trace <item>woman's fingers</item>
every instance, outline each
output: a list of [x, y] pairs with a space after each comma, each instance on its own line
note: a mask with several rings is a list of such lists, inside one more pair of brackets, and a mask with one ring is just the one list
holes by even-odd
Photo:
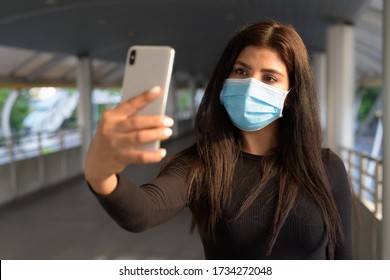
[[[108, 129], [101, 128], [97, 130], [87, 155], [89, 165], [91, 168], [90, 172], [99, 177], [105, 173], [109, 174], [118, 173], [127, 165], [133, 163], [146, 163], [151, 157], [153, 162], [159, 158], [161, 160], [163, 156], [156, 157], [158, 151], [153, 151], [154, 155], [143, 155], [144, 151], [138, 150], [136, 146], [146, 144], [158, 140], [164, 140], [168, 138], [172, 135], [172, 128], [160, 127], [160, 128], [146, 129], [128, 132], [119, 132]], [[95, 167], [101, 166], [100, 170]], [[95, 168], [92, 168], [94, 164]]]
[[150, 143], [158, 140], [162, 141], [168, 139], [172, 134], [172, 129], [168, 128], [161, 128], [157, 129], [142, 130], [126, 133], [122, 133], [116, 134], [105, 142], [106, 149], [111, 150], [112, 154], [123, 155], [129, 159], [121, 158], [120, 160], [123, 164], [127, 161], [131, 162], [135, 162], [137, 158], [131, 159], [131, 158], [136, 150], [138, 150], [138, 146]]
[[114, 110], [120, 113], [125, 114], [128, 116], [132, 115], [137, 111], [148, 104], [149, 103], [160, 96], [161, 96], [162, 92], [160, 87], [156, 86], [149, 90], [142, 93], [138, 95], [119, 104]]
[[129, 118], [124, 119], [120, 121], [115, 124], [115, 129], [116, 131], [125, 133], [126, 132], [136, 131], [146, 129], [167, 127], [172, 127], [174, 123], [173, 119], [169, 117], [165, 116], [149, 116], [141, 115], [139, 116], [133, 116]]
[[136, 131], [125, 133], [121, 133], [121, 134], [117, 136], [118, 141], [120, 146], [127, 147], [134, 147], [140, 145], [149, 143], [158, 140], [165, 140], [171, 136], [173, 132], [171, 128], [158, 128], [154, 129], [147, 129]]
[[[119, 141], [124, 142], [124, 145], [133, 146], [150, 142], [157, 140], [164, 140], [170, 137], [173, 133], [171, 128], [174, 122], [171, 118], [164, 116], [136, 116], [125, 119], [112, 121], [112, 117], [106, 115], [101, 119], [95, 137], [101, 137], [109, 141], [117, 139]], [[114, 144], [112, 148], [116, 148]]]
[[85, 175], [88, 180], [99, 186], [110, 178], [115, 178], [111, 175], [120, 173], [128, 164], [151, 163], [160, 162], [165, 156], [167, 152], [163, 149], [159, 149], [151, 152], [136, 149], [138, 145], [146, 144], [158, 140], [164, 140], [170, 137], [172, 133], [173, 120], [165, 116], [135, 115], [133, 114], [153, 100], [161, 96], [161, 88], [156, 87], [137, 96], [119, 104], [116, 108], [103, 112], [93, 140], [86, 155], [84, 163]]
[[135, 163], [139, 163], [143, 164], [150, 163], [156, 163], [161, 161], [166, 155], [166, 150], [164, 149], [160, 149], [151, 152], [149, 151], [135, 150], [131, 151], [131, 157], [132, 161], [128, 162], [128, 164]]

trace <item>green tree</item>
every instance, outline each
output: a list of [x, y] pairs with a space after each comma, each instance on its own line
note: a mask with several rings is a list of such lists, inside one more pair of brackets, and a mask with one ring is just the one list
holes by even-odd
[[26, 117], [31, 111], [29, 104], [30, 98], [28, 91], [26, 89], [22, 89], [24, 90], [21, 90], [19, 95], [17, 99], [16, 100], [11, 112], [11, 119], [10, 121], [11, 125], [11, 129], [16, 132], [20, 132], [24, 130], [25, 128], [23, 124], [23, 121]]
[[5, 88], [0, 88], [0, 112], [2, 112], [3, 106], [6, 101], [9, 94], [10, 90]]
[[[1, 88], [0, 89], [0, 119], [1, 121], [1, 117], [4, 104], [6, 101], [9, 93], [9, 89]], [[0, 127], [0, 146], [6, 145], [5, 144], [5, 140], [2, 138], [3, 134], [1, 126]]]
[[374, 104], [381, 91], [381, 87], [365, 87], [360, 89], [360, 93], [362, 97], [362, 100], [359, 109], [358, 115], [358, 119], [361, 123], [365, 120]]
[[[24, 129], [23, 122], [24, 118], [27, 116], [30, 111], [29, 103], [30, 97], [28, 92], [25, 88], [24, 90], [21, 90], [19, 95], [11, 111], [10, 121], [10, 125], [13, 132], [19, 132], [23, 130]], [[3, 108], [4, 105], [11, 91], [11, 89], [5, 88], [0, 88], [0, 112], [2, 112]]]

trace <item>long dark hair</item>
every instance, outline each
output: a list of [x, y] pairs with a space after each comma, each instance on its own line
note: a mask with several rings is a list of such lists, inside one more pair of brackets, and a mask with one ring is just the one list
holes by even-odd
[[207, 87], [196, 117], [195, 127], [196, 135], [196, 144], [181, 154], [190, 155], [191, 163], [188, 178], [190, 186], [189, 201], [193, 215], [192, 229], [197, 227], [202, 238], [212, 238], [215, 228], [224, 208], [229, 206], [232, 190], [231, 188], [235, 166], [241, 154], [241, 138], [239, 130], [233, 125], [219, 99], [224, 80], [228, 77], [239, 54], [246, 46], [251, 45], [269, 48], [277, 52], [281, 60], [285, 63], [288, 73], [291, 91], [288, 96], [289, 109], [284, 109], [283, 116], [279, 121], [278, 132], [278, 145], [273, 155], [262, 162], [263, 178], [247, 197], [237, 215], [242, 214], [260, 194], [264, 186], [274, 178], [278, 178], [278, 200], [266, 249], [266, 255], [270, 255], [281, 228], [292, 209], [299, 190], [305, 190], [321, 213], [329, 240], [327, 258], [334, 258], [335, 243], [342, 236], [341, 221], [330, 188], [321, 157], [322, 135], [313, 76], [309, 59], [305, 45], [293, 27], [269, 20], [245, 26], [238, 30], [226, 47]]

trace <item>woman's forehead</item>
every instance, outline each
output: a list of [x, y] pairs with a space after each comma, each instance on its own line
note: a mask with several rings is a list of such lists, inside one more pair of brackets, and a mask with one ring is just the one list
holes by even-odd
[[242, 50], [237, 57], [236, 62], [239, 62], [247, 64], [252, 67], [257, 69], [264, 68], [276, 69], [283, 73], [287, 73], [287, 69], [285, 64], [282, 60], [277, 52], [271, 48], [264, 47], [260, 47], [249, 45]]

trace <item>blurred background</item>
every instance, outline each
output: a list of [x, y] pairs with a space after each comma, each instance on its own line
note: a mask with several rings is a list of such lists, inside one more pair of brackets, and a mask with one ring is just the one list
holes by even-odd
[[[225, 45], [239, 27], [245, 24], [269, 18], [293, 25], [304, 40], [311, 58], [320, 102], [324, 144], [338, 153], [344, 160], [359, 202], [360, 224], [354, 223], [354, 251], [356, 259], [373, 259], [390, 258], [389, 229], [390, 219], [383, 213], [386, 203], [385, 180], [383, 171], [386, 113], [385, 90], [387, 81], [383, 77], [387, 67], [384, 57], [389, 57], [390, 46], [386, 45], [386, 35], [390, 29], [384, 22], [390, 17], [386, 1], [378, 0], [206, 0], [110, 0], [1, 0], [0, 6], [0, 259], [203, 259], [203, 248], [198, 236], [188, 234], [191, 215], [187, 210], [166, 224], [140, 234], [128, 233], [118, 227], [101, 208], [87, 187], [82, 175], [82, 160], [102, 112], [120, 102], [122, 80], [127, 49], [134, 44], [169, 45], [176, 49], [176, 55], [167, 110], [167, 114], [175, 119], [174, 136], [162, 144], [171, 155], [189, 146], [194, 140], [193, 130], [194, 118], [209, 78]], [[156, 175], [159, 164], [128, 168], [125, 173], [137, 183], [145, 183]]]

